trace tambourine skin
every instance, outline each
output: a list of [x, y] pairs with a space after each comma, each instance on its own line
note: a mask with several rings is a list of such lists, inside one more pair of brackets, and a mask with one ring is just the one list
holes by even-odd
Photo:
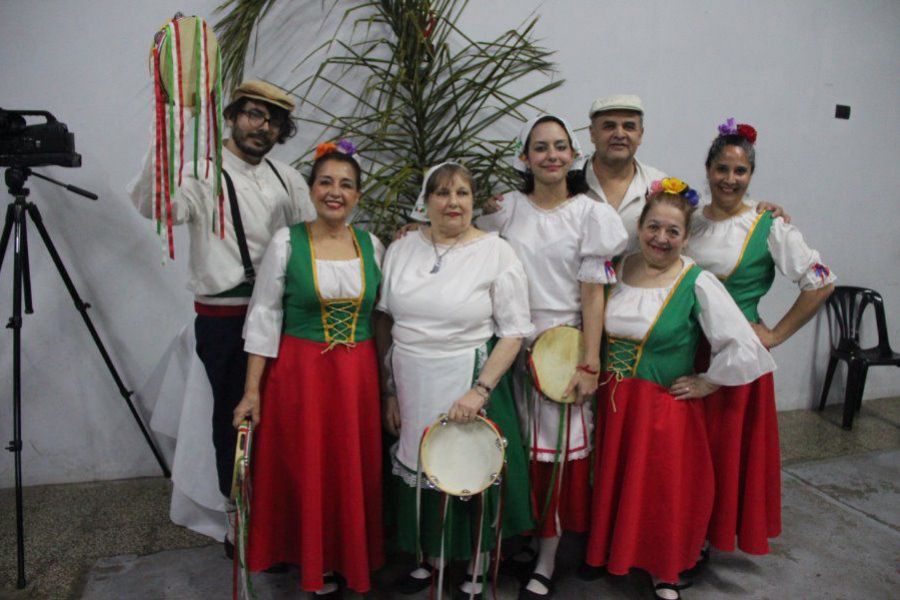
[[[199, 17], [193, 16], [184, 16], [177, 19], [179, 44], [182, 69], [180, 78], [182, 87], [183, 107], [195, 109], [199, 104], [197, 85], [197, 73], [201, 57], [195, 55], [196, 33], [196, 28]], [[217, 73], [217, 65], [216, 58], [218, 50], [218, 42], [211, 26], [207, 26], [205, 44], [210, 86], [215, 84]], [[167, 89], [167, 83], [171, 78], [171, 67], [168, 60], [160, 60], [160, 83], [165, 91], [170, 103], [176, 103], [177, 99], [171, 97], [172, 90]], [[153, 45], [159, 44], [161, 57], [167, 56], [171, 51], [171, 44], [175, 40], [170, 40], [166, 32], [167, 23], [157, 33]], [[151, 74], [153, 68], [151, 51]]]
[[575, 402], [575, 394], [564, 395], [578, 364], [583, 362], [585, 350], [582, 331], [572, 326], [558, 326], [547, 330], [540, 334], [531, 347], [528, 362], [534, 385], [544, 396], [557, 402], [566, 404]]
[[450, 421], [447, 415], [442, 415], [424, 431], [420, 446], [420, 459], [423, 473], [431, 485], [449, 495], [466, 498], [480, 493], [492, 485], [499, 483], [505, 459], [506, 441], [496, 424], [486, 418], [479, 416], [473, 421], [465, 423]]
[[237, 432], [237, 441], [236, 445], [230, 499], [234, 500], [238, 494], [244, 474], [245, 468], [250, 459], [250, 452], [252, 440], [252, 426], [249, 420], [243, 420], [239, 426]]

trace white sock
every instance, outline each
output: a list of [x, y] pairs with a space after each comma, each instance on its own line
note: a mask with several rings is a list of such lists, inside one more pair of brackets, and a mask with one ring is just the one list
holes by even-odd
[[[540, 538], [538, 556], [534, 572], [551, 579], [555, 568], [555, 562], [557, 551], [560, 541], [560, 536], [554, 537]], [[549, 591], [545, 585], [535, 580], [530, 580], [527, 585], [526, 589], [534, 593], [541, 595], [546, 595]]]

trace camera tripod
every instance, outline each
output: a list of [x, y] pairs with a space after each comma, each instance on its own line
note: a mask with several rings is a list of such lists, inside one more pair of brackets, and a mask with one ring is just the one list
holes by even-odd
[[3, 262], [11, 235], [14, 241], [13, 279], [13, 313], [7, 325], [13, 332], [13, 439], [6, 449], [15, 454], [16, 517], [17, 533], [17, 587], [21, 589], [26, 586], [24, 563], [24, 535], [21, 455], [22, 449], [21, 398], [21, 333], [23, 300], [25, 314], [33, 314], [26, 225], [28, 214], [39, 233], [66, 288], [76, 308], [81, 315], [120, 393], [166, 477], [170, 477], [170, 471], [131, 400], [132, 392], [126, 388], [94, 326], [87, 312], [90, 305], [81, 299], [51, 239], [36, 205], [26, 201], [30, 191], [24, 187], [29, 175], [34, 175], [86, 197], [96, 200], [98, 196], [74, 186], [67, 185], [45, 176], [32, 172], [27, 167], [13, 166], [6, 170], [5, 181], [14, 200], [7, 207], [5, 222], [0, 240], [0, 268]]

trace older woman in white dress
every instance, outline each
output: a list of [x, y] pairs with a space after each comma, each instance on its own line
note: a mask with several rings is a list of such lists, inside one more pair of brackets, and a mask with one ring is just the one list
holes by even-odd
[[[385, 426], [400, 439], [391, 452], [395, 486], [399, 547], [411, 553], [421, 549], [428, 558], [409, 573], [397, 588], [404, 593], [414, 593], [428, 586], [435, 567], [442, 567], [440, 559], [471, 559], [462, 591], [480, 597], [487, 562], [482, 555], [497, 542], [486, 524], [481, 548], [477, 548], [476, 503], [450, 499], [446, 519], [442, 518], [441, 497], [435, 490], [421, 489], [421, 512], [416, 509], [418, 453], [422, 432], [444, 412], [455, 421], [473, 421], [483, 408], [508, 440], [503, 517], [503, 535], [517, 534], [532, 527], [528, 502], [526, 461], [519, 436], [510, 382], [504, 376], [517, 355], [523, 338], [532, 333], [525, 272], [512, 247], [496, 234], [487, 234], [471, 226], [474, 188], [471, 174], [461, 164], [445, 163], [431, 169], [423, 182], [423, 195], [431, 226], [410, 233], [388, 247], [383, 266], [384, 277], [378, 309], [385, 315], [375, 328], [388, 371], [383, 378]], [[498, 488], [489, 488], [484, 497], [485, 512], [490, 514], [497, 508]]]

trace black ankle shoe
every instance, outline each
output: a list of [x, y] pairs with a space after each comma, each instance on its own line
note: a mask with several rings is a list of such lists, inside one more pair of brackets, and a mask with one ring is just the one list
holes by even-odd
[[323, 585], [336, 584], [337, 588], [330, 592], [323, 594], [313, 592], [312, 597], [316, 600], [342, 600], [342, 587], [344, 584], [343, 578], [333, 573], [328, 575], [323, 576]]
[[[402, 579], [395, 584], [395, 590], [400, 593], [406, 595], [410, 595], [415, 594], [427, 588], [431, 585], [432, 579], [436, 568], [428, 562], [421, 562], [417, 567], [412, 570]], [[412, 576], [412, 572], [419, 568], [427, 570], [431, 576], [420, 579]]]
[[[539, 573], [532, 573], [528, 581], [521, 588], [518, 598], [518, 600], [546, 600], [552, 597], [553, 593], [552, 580]], [[527, 589], [527, 585], [532, 579], [542, 584], [546, 587], [547, 591], [545, 594], [540, 594]]]
[[234, 560], [234, 544], [226, 538], [225, 538], [223, 546], [224, 546], [224, 553], [226, 557], [230, 560]]
[[481, 591], [473, 594], [463, 591], [461, 587], [457, 589], [454, 595], [455, 600], [478, 600], [482, 600], [484, 593], [485, 578], [480, 574], [472, 576], [467, 574], [464, 582], [469, 582], [481, 585]]

